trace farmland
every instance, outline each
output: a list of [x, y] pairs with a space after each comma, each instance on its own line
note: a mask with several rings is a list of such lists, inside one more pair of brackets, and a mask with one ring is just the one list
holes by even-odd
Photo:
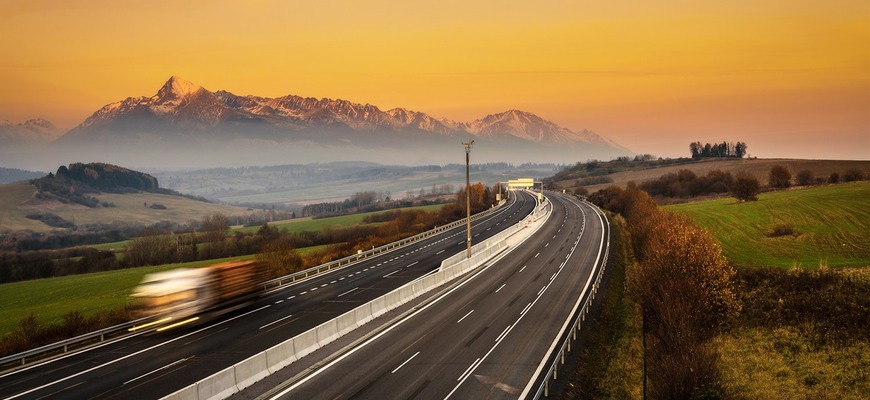
[[[839, 267], [859, 267], [870, 266], [870, 241], [867, 236], [870, 231], [870, 210], [867, 206], [870, 195], [870, 182], [864, 182], [796, 189], [762, 194], [756, 202], [739, 203], [732, 198], [695, 202], [669, 206], [665, 208], [689, 216], [715, 235], [722, 245], [724, 255], [734, 264], [745, 267], [758, 267], [763, 266], [816, 268], [820, 266]], [[775, 236], [774, 231], [777, 226], [791, 226], [794, 233]]]

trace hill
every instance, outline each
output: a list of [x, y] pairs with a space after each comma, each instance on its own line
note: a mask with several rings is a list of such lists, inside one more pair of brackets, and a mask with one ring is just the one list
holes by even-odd
[[30, 181], [0, 185], [0, 232], [22, 231], [45, 232], [57, 230], [73, 230], [90, 225], [113, 226], [149, 225], [163, 221], [186, 222], [217, 213], [228, 215], [240, 215], [249, 213], [247, 209], [210, 203], [160, 188], [157, 179], [147, 174], [108, 164], [95, 163], [89, 164], [74, 163], [68, 166], [61, 166], [56, 173]]
[[589, 168], [590, 163], [578, 164], [562, 171], [549, 180], [553, 189], [564, 189], [571, 191], [582, 186], [591, 193], [612, 185], [624, 187], [630, 182], [640, 183], [658, 178], [663, 175], [677, 172], [682, 169], [690, 170], [699, 176], [704, 175], [711, 171], [718, 170], [736, 175], [741, 172], [755, 176], [764, 186], [767, 182], [770, 169], [775, 165], [784, 165], [794, 175], [803, 170], [810, 170], [815, 177], [828, 178], [833, 172], [842, 176], [848, 169], [859, 169], [865, 176], [870, 176], [870, 161], [838, 160], [767, 159], [705, 159], [697, 160], [687, 159], [661, 160], [594, 162], [594, 168]]
[[867, 207], [867, 201], [870, 197], [870, 181], [851, 183], [773, 192], [762, 194], [756, 202], [738, 203], [733, 199], [719, 199], [667, 206], [666, 209], [690, 216], [706, 229], [713, 233], [722, 245], [723, 253], [730, 262], [743, 267], [760, 267], [764, 266], [817, 268], [821, 265], [832, 267], [870, 267], [870, 211]]

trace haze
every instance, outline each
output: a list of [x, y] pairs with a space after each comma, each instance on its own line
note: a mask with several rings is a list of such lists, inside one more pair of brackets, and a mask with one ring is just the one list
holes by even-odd
[[616, 1], [467, 2], [343, 1], [305, 2], [254, 1], [128, 2], [102, 1], [6, 1], [0, 4], [0, 119], [15, 123], [41, 116], [67, 131], [104, 105], [131, 96], [152, 95], [156, 84], [175, 74], [207, 87], [263, 96], [295, 95], [338, 98], [390, 108], [403, 107], [460, 121], [510, 109], [525, 109], [573, 130], [591, 129], [639, 153], [686, 157], [690, 141], [747, 141], [750, 156], [870, 160], [870, 4], [866, 1], [711, 1], [694, 4], [667, 0], [651, 3]]

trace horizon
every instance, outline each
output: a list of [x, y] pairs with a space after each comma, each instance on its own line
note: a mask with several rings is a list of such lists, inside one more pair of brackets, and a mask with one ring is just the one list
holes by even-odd
[[514, 109], [530, 112], [576, 132], [587, 128], [635, 152], [664, 157], [687, 156], [689, 142], [747, 142], [751, 157], [870, 160], [870, 5], [865, 1], [846, 1], [834, 8], [812, 2], [720, 2], [686, 5], [673, 1], [653, 5], [541, 3], [505, 2], [497, 8], [451, 1], [436, 9], [389, 1], [361, 4], [339, 1], [333, 6], [268, 2], [188, 4], [135, 4], [89, 1], [74, 5], [56, 1], [10, 3], [0, 7], [0, 47], [7, 56], [0, 63], [0, 119], [15, 123], [43, 117], [65, 133], [105, 105], [131, 97], [152, 96], [170, 76], [177, 76], [212, 91], [226, 90], [235, 94], [277, 97], [286, 95], [338, 99], [390, 109], [403, 108], [462, 122]]

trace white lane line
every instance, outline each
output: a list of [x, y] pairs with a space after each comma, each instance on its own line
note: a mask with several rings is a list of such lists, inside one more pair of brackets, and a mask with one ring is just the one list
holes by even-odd
[[521, 316], [523, 315], [531, 308], [532, 304], [533, 303], [528, 303], [527, 305], [520, 314]]
[[472, 371], [475, 366], [481, 361], [481, 358], [477, 358], [463, 373], [457, 380], [458, 381], [462, 381], [465, 376], [471, 371]]
[[304, 295], [308, 293], [308, 291], [304, 291], [300, 293], [300, 295]]
[[442, 250], [438, 252], [435, 254], [438, 255], [445, 252], [447, 250]]
[[506, 284], [502, 284], [499, 288], [495, 290], [495, 293], [498, 293], [501, 289], [505, 287]]
[[395, 271], [383, 276], [383, 278], [389, 277], [391, 275], [401, 271], [402, 270], [397, 270]]
[[475, 311], [473, 310], [470, 311], [458, 320], [457, 319], [456, 323], [459, 323]]
[[275, 304], [279, 304], [284, 302], [283, 298], [282, 300], [275, 301], [274, 305]]
[[546, 290], [547, 286], [545, 286], [538, 292], [537, 296], [540, 297], [541, 294]]
[[292, 317], [292, 314], [285, 317], [281, 318], [277, 320], [262, 326], [259, 328], [260, 330], [277, 323]]
[[414, 262], [405, 267], [405, 268], [409, 268], [414, 265], [418, 264], [419, 261], [415, 261], [417, 262]]
[[288, 300], [290, 300], [296, 297], [297, 296], [291, 296], [286, 298]]
[[359, 289], [359, 287], [356, 287], [343, 293], [337, 296], [337, 297], [341, 297], [345, 295], [350, 293]]
[[187, 337], [215, 327], [264, 309], [272, 305], [267, 305], [251, 311], [225, 320], [210, 326], [201, 329], [155, 345], [133, 353], [118, 358], [82, 371], [75, 373], [54, 381], [7, 398], [7, 400], [11, 400], [28, 394], [33, 392], [68, 380], [104, 367], [138, 355]]
[[557, 276], [558, 272], [556, 272], [551, 276], [550, 281], [551, 281]]
[[527, 266], [525, 265], [517, 272], [522, 272]]
[[391, 372], [392, 373], [394, 373], [400, 369], [418, 355], [421, 353], [418, 351], [407, 360], [404, 362]]
[[312, 292], [318, 290], [318, 288], [316, 287], [309, 290]]
[[549, 242], [545, 244], [545, 248], [549, 246], [550, 243]]
[[332, 284], [333, 284], [337, 282], [338, 281], [334, 280], [329, 283]]
[[325, 287], [329, 284], [321, 284], [320, 287], [323, 288], [321, 287]]
[[505, 336], [512, 326], [513, 325], [508, 325], [503, 331], [497, 338], [494, 342], [498, 342]]
[[165, 369], [169, 368], [185, 361], [193, 357], [188, 357], [179, 360], [147, 373], [133, 379], [127, 381], [123, 383], [123, 385], [127, 385], [128, 383], [133, 382], [140, 379]]
[[540, 252], [539, 252], [533, 257], [536, 258], [540, 255]]

